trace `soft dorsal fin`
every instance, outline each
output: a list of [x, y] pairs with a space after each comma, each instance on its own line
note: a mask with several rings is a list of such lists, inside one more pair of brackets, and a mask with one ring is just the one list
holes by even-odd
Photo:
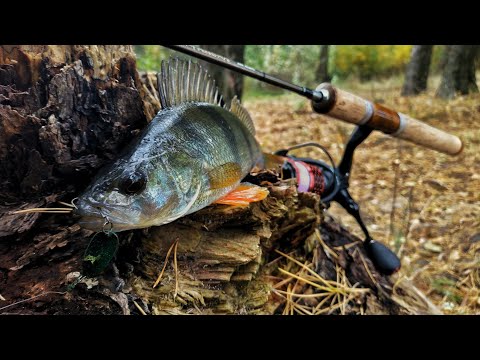
[[243, 106], [238, 99], [236, 95], [232, 100], [231, 102], [229, 111], [236, 115], [254, 136], [256, 132], [255, 127], [253, 121], [248, 112]]
[[162, 109], [174, 107], [187, 102], [205, 102], [220, 106], [223, 102], [222, 98], [215, 84], [215, 80], [211, 78], [206, 69], [194, 62], [176, 58], [161, 62], [161, 72], [157, 74], [157, 81]]

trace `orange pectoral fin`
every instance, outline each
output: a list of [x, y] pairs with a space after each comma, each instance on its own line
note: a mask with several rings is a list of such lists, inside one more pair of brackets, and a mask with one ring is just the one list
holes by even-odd
[[213, 203], [217, 204], [221, 204], [239, 206], [248, 206], [250, 203], [260, 201], [266, 198], [269, 193], [268, 189], [255, 185], [246, 183], [242, 183], [235, 189], [223, 197]]

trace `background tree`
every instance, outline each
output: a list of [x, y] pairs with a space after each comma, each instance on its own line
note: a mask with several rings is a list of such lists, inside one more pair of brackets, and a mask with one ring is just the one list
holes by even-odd
[[437, 91], [437, 96], [442, 98], [449, 99], [454, 97], [457, 92], [463, 95], [473, 92], [478, 92], [478, 88], [476, 83], [475, 70], [475, 60], [478, 55], [480, 45], [447, 45], [448, 57], [443, 72], [441, 83]]
[[402, 96], [416, 95], [427, 89], [427, 83], [432, 55], [433, 45], [414, 45], [412, 49], [410, 62], [407, 66], [404, 85], [402, 91]]
[[324, 82], [329, 82], [331, 81], [331, 77], [328, 72], [329, 49], [329, 45], [320, 45], [320, 57], [318, 66], [316, 72], [316, 78], [317, 82], [321, 83]]
[[[229, 103], [232, 98], [236, 95], [241, 99], [243, 92], [243, 88], [244, 80], [242, 75], [215, 65], [209, 63], [203, 62], [209, 69], [210, 74], [213, 76], [226, 102]], [[202, 45], [201, 47], [207, 50], [226, 57], [238, 62], [244, 63], [245, 45]]]

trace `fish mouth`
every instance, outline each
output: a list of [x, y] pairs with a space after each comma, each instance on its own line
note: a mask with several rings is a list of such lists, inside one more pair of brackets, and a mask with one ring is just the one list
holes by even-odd
[[93, 204], [89, 201], [83, 200], [77, 204], [77, 208], [74, 212], [75, 214], [80, 216], [79, 225], [83, 228], [94, 231], [107, 231], [111, 230], [116, 232], [128, 230], [136, 228], [136, 226], [120, 220], [109, 211], [107, 211], [101, 206]]
[[77, 223], [83, 228], [97, 232], [102, 231], [110, 231], [119, 232], [134, 229], [140, 227], [134, 225], [116, 221], [108, 218], [94, 215], [83, 215]]
[[83, 228], [94, 231], [102, 231], [106, 226], [105, 221], [106, 220], [101, 217], [90, 215], [84, 215], [86, 216], [82, 216], [78, 223]]

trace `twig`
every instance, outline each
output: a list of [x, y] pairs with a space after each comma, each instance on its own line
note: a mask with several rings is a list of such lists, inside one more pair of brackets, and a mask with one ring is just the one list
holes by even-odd
[[412, 214], [412, 210], [413, 194], [414, 187], [411, 187], [409, 191], [408, 199], [407, 212], [407, 217], [406, 222], [404, 228], [404, 241], [401, 245], [397, 254], [398, 257], [401, 258], [404, 249], [406, 245], [410, 230], [410, 226]]
[[400, 169], [400, 161], [399, 159], [401, 156], [400, 146], [398, 146], [398, 140], [397, 142], [397, 149], [398, 157], [393, 163], [395, 169], [394, 170], [394, 182], [392, 200], [392, 204], [391, 209], [390, 216], [389, 237], [388, 235], [389, 242], [391, 242], [394, 234], [395, 227], [394, 223], [395, 219], [395, 209], [397, 194], [398, 185], [398, 181]]

